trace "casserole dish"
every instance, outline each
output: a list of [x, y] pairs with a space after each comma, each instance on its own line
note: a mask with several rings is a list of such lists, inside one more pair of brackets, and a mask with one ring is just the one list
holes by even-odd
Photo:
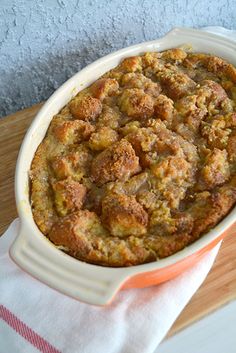
[[235, 208], [214, 228], [195, 242], [172, 256], [158, 261], [126, 268], [111, 268], [92, 265], [75, 259], [60, 251], [40, 232], [33, 219], [29, 197], [29, 179], [28, 174], [35, 151], [42, 140], [53, 116], [64, 106], [82, 89], [88, 86], [107, 71], [118, 65], [121, 59], [148, 51], [160, 51], [179, 46], [191, 46], [193, 51], [209, 53], [222, 57], [235, 65], [235, 55], [236, 45], [233, 41], [224, 39], [214, 35], [197, 30], [177, 28], [171, 31], [164, 37], [154, 41], [147, 42], [123, 49], [98, 60], [75, 75], [59, 88], [49, 99], [37, 115], [26, 135], [19, 154], [16, 170], [16, 202], [21, 224], [19, 234], [10, 250], [10, 254], [14, 261], [27, 272], [48, 285], [70, 296], [88, 303], [98, 305], [104, 305], [110, 301], [119, 288], [143, 287], [160, 283], [174, 277], [193, 264], [218, 243], [226, 234], [228, 229], [235, 221]]

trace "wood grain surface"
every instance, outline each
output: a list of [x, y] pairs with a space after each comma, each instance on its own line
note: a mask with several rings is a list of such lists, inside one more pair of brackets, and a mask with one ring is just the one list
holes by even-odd
[[[183, 328], [230, 301], [236, 298], [236, 234], [231, 233], [224, 241], [214, 265], [206, 280], [191, 300], [177, 320], [169, 332], [169, 336], [174, 334]], [[0, 234], [2, 234], [9, 224], [17, 215], [14, 198], [14, 178], [15, 164], [20, 146], [26, 131], [41, 105], [41, 103], [30, 108], [21, 111], [0, 120], [0, 201]]]

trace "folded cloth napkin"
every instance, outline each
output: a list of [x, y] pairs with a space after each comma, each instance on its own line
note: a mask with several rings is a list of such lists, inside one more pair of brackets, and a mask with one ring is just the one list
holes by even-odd
[[205, 279], [213, 263], [219, 249], [220, 245], [217, 246], [192, 268], [170, 281], [161, 285], [143, 289], [133, 289], [120, 291], [111, 304], [105, 307], [97, 307], [85, 304], [70, 298], [48, 287], [21, 270], [10, 258], [8, 251], [17, 233], [19, 221], [15, 220], [0, 239], [0, 320], [0, 353], [13, 352], [20, 352], [32, 353], [40, 351], [44, 353], [56, 353], [60, 352], [67, 353], [150, 353], [155, 352], [157, 347], [189, 300]]

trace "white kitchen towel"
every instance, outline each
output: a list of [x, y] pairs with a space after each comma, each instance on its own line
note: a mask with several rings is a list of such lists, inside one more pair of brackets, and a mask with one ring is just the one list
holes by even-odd
[[207, 276], [219, 249], [220, 245], [217, 246], [192, 268], [170, 281], [161, 285], [143, 289], [133, 289], [120, 291], [111, 304], [105, 307], [97, 307], [85, 304], [70, 298], [48, 287], [21, 270], [9, 257], [8, 250], [17, 233], [19, 221], [15, 220], [6, 232], [0, 239], [0, 320], [0, 353], [35, 353], [40, 351], [46, 353], [153, 353], [180, 313]]

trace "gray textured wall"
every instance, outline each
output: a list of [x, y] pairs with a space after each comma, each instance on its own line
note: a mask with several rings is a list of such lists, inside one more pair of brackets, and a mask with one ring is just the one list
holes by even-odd
[[64, 81], [87, 64], [110, 52], [128, 45], [157, 38], [175, 26], [185, 26], [198, 27], [214, 25], [219, 25], [231, 28], [236, 28], [236, 0], [182, 0], [177, 1], [169, 0], [162, 1], [148, 0], [115, 0], [111, 1], [101, 0], [93, 0], [89, 1], [81, 0], [0, 0], [0, 117], [46, 99]]

